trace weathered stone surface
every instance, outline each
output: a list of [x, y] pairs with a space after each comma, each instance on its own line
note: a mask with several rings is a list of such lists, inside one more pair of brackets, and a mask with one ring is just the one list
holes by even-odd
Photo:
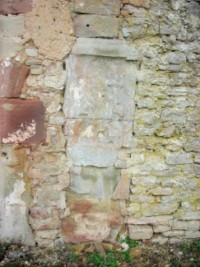
[[189, 212], [182, 216], [181, 219], [184, 220], [200, 220], [200, 212], [196, 211], [198, 212]]
[[80, 15], [75, 17], [74, 22], [75, 29], [75, 33], [77, 37], [110, 37], [108, 38], [118, 37], [118, 33], [119, 25], [118, 18], [114, 17], [110, 17], [91, 15]]
[[71, 176], [71, 180], [70, 189], [75, 193], [81, 195], [86, 195], [92, 198], [99, 199], [109, 199], [112, 195], [115, 188], [120, 178], [120, 171], [113, 168], [95, 168], [89, 167], [81, 168], [77, 167], [70, 171]]
[[131, 77], [132, 66], [126, 65], [125, 61], [118, 59], [112, 60], [108, 58], [92, 57], [70, 56], [70, 67], [71, 71], [68, 80], [65, 94], [64, 111], [67, 118], [75, 118], [110, 119], [131, 120], [134, 112], [133, 100], [134, 94], [134, 84], [135, 77]]
[[1, 58], [13, 57], [16, 56], [17, 52], [21, 50], [22, 49], [22, 45], [19, 39], [18, 38], [6, 37], [0, 37], [1, 38], [1, 42], [0, 57]]
[[25, 82], [27, 77], [29, 74], [29, 68], [15, 61], [5, 60], [1, 60], [0, 63], [0, 97], [4, 97], [8, 98], [13, 97], [19, 97], [22, 88]]
[[151, 226], [147, 225], [129, 225], [128, 230], [129, 228], [129, 236], [131, 239], [138, 240], [142, 240], [151, 239], [151, 238], [153, 235], [153, 231]]
[[118, 156], [118, 150], [125, 147], [128, 148], [131, 146], [132, 138], [131, 132], [132, 126], [131, 122], [125, 121], [96, 120], [86, 119], [78, 119], [76, 120], [68, 119], [65, 128], [65, 133], [67, 136], [68, 141], [67, 144], [67, 150], [68, 158], [72, 161], [74, 165], [79, 166], [95, 166], [102, 167], [113, 166]]
[[121, 0], [103, 0], [105, 1], [99, 0], [92, 1], [90, 0], [75, 0], [74, 7], [74, 12], [81, 13], [89, 14], [108, 15], [119, 15], [121, 2], [119, 1]]
[[101, 56], [105, 57], [124, 58], [128, 60], [136, 60], [138, 57], [138, 53], [133, 45], [128, 45], [127, 42], [120, 40], [99, 39], [85, 38], [78, 38], [75, 43], [72, 50], [72, 54], [81, 55]]
[[128, 217], [126, 220], [127, 223], [130, 224], [135, 224], [139, 225], [148, 224], [156, 225], [163, 224], [168, 224], [171, 220], [172, 222], [173, 216], [155, 216], [153, 217], [142, 217], [138, 218], [134, 217]]
[[12, 99], [8, 100], [4, 99], [0, 99], [0, 111], [1, 115], [0, 120], [0, 125], [3, 125], [0, 129], [0, 142], [4, 144], [23, 144], [28, 145], [41, 143], [45, 139], [44, 118], [44, 107], [41, 101], [37, 100], [26, 100]]
[[182, 164], [186, 164], [193, 163], [192, 154], [190, 153], [170, 153], [172, 154], [168, 154], [166, 158], [166, 163], [169, 164], [175, 165]]
[[142, 212], [144, 216], [163, 215], [169, 215], [175, 212], [177, 209], [179, 205], [180, 204], [175, 202], [173, 203], [165, 203], [157, 204], [150, 206], [147, 208], [146, 209], [142, 209]]
[[17, 15], [19, 16], [0, 16], [0, 35], [13, 37], [14, 36], [18, 36], [23, 35], [24, 31], [24, 16], [23, 16]]
[[6, 15], [11, 14], [20, 14], [25, 13], [30, 11], [32, 7], [32, 0], [8, 0], [10, 1], [5, 0], [1, 0], [0, 5], [0, 14]]
[[129, 3], [137, 7], [149, 8], [150, 6], [150, 1], [148, 0], [129, 0]]
[[153, 226], [153, 232], [156, 233], [160, 233], [168, 231], [171, 229], [171, 226], [168, 225], [164, 225], [160, 224], [162, 225], [157, 225]]
[[179, 230], [185, 230], [194, 231], [198, 231], [200, 226], [200, 222], [196, 221], [177, 221], [175, 220], [173, 224], [172, 229]]
[[150, 191], [151, 194], [154, 195], [159, 196], [160, 194], [160, 196], [164, 195], [162, 196], [167, 195], [172, 195], [173, 193], [173, 189], [171, 188], [165, 188], [157, 187], [159, 188], [155, 188]]

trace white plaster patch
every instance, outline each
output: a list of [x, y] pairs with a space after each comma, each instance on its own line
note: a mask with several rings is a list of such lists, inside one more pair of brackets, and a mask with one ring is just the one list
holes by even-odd
[[25, 206], [25, 203], [21, 200], [21, 196], [25, 190], [25, 184], [23, 180], [17, 180], [14, 185], [14, 191], [5, 199], [6, 205], [16, 205]]
[[85, 137], [89, 138], [94, 137], [93, 126], [91, 125], [89, 126], [88, 126], [84, 132], [82, 132], [81, 136], [84, 137]]
[[2, 142], [5, 144], [10, 143], [15, 143], [17, 144], [25, 141], [26, 140], [30, 138], [36, 134], [36, 122], [35, 120], [31, 120], [33, 121], [29, 124], [23, 123], [20, 125], [20, 129], [12, 133], [8, 133], [8, 137], [4, 138], [2, 138]]

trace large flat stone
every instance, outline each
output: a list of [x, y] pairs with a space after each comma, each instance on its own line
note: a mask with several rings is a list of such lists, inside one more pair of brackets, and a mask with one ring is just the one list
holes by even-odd
[[75, 17], [74, 21], [75, 33], [77, 37], [110, 37], [108, 38], [118, 37], [118, 33], [119, 27], [118, 18], [114, 17], [109, 17], [93, 15], [79, 15]]
[[82, 38], [78, 38], [75, 43], [72, 50], [72, 54], [81, 55], [88, 55], [108, 57], [121, 58], [123, 58], [127, 60], [137, 60], [138, 56], [138, 53], [133, 45], [128, 45], [127, 42], [121, 40], [103, 39]]
[[19, 39], [18, 38], [10, 37], [0, 37], [0, 58], [3, 58], [12, 57], [16, 56], [17, 52], [21, 50], [22, 50], [22, 45]]
[[71, 55], [69, 59], [69, 64], [70, 72], [68, 78], [67, 87], [65, 93], [64, 108], [64, 112], [67, 118], [84, 118], [101, 119], [124, 120], [132, 120], [134, 112], [134, 108], [133, 101], [136, 77], [134, 74], [134, 66], [127, 64], [123, 59], [116, 59], [96, 57], [88, 57]]
[[110, 199], [120, 178], [120, 171], [112, 167], [108, 168], [102, 168], [86, 167], [80, 168], [82, 167], [75, 167], [77, 168], [73, 168], [70, 172], [71, 176], [71, 180], [70, 189], [75, 193], [81, 195], [86, 195], [89, 197], [97, 199]]
[[25, 20], [24, 16], [20, 15], [16, 16], [0, 16], [0, 34], [6, 36], [19, 36], [23, 34], [24, 32], [24, 20]]
[[0, 133], [0, 143], [5, 144], [23, 144], [28, 145], [41, 143], [45, 139], [44, 116], [44, 108], [43, 103], [39, 100], [31, 100], [9, 99], [0, 99], [0, 126], [1, 124]]
[[0, 97], [4, 97], [8, 98], [13, 97], [19, 97], [22, 88], [25, 82], [27, 77], [29, 74], [29, 68], [26, 66], [19, 63], [15, 61], [5, 60], [1, 60], [0, 63]]
[[31, 11], [32, 5], [32, 0], [1, 0], [0, 3], [0, 14], [6, 15], [11, 14], [18, 14], [25, 13]]
[[121, 2], [120, 0], [75, 0], [74, 5], [74, 11], [78, 13], [92, 14], [105, 15], [119, 15]]

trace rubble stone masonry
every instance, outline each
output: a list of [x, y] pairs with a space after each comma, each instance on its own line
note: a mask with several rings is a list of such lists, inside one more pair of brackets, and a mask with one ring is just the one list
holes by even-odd
[[200, 67], [200, 2], [195, 0], [33, 0], [2, 0], [0, 4], [0, 178], [0, 241], [24, 243], [29, 245], [54, 246], [64, 242], [107, 241], [113, 242], [123, 233], [136, 240], [147, 240], [160, 243], [174, 243], [194, 238], [200, 237]]

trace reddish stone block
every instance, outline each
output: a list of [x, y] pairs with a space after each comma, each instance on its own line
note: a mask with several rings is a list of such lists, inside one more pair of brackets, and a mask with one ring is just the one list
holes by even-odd
[[10, 99], [0, 99], [0, 143], [5, 144], [22, 144], [27, 145], [38, 144], [45, 140], [44, 115], [45, 110], [43, 103], [39, 100], [32, 100]]
[[24, 65], [21, 64], [15, 61], [5, 60], [1, 60], [0, 63], [0, 97], [10, 98], [13, 97], [19, 97], [21, 90], [22, 89], [27, 77], [28, 77], [30, 69]]
[[32, 0], [1, 0], [0, 3], [0, 14], [6, 15], [11, 14], [20, 14], [25, 13], [31, 11], [32, 7]]

